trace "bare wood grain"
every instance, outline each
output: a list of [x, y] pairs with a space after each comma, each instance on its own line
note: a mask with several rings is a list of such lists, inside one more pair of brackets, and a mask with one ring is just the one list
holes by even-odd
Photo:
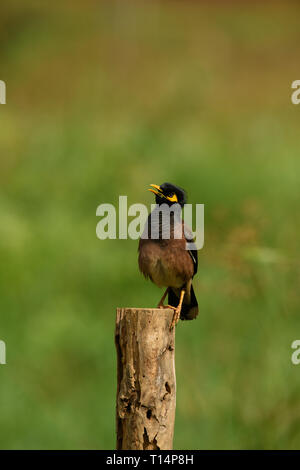
[[115, 341], [117, 352], [117, 398], [116, 411], [117, 449], [136, 450], [151, 450], [155, 449], [168, 450], [172, 449], [173, 441], [176, 400], [175, 351], [175, 327], [170, 331], [173, 314], [172, 309], [154, 309], [118, 308], [116, 320]]

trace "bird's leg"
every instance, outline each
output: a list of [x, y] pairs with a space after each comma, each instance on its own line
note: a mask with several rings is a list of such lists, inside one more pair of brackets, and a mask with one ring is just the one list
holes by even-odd
[[177, 307], [174, 312], [173, 319], [171, 325], [170, 330], [172, 330], [174, 326], [178, 323], [180, 316], [182, 305], [185, 293], [186, 293], [186, 289], [182, 289], [180, 294], [180, 298], [179, 303]]
[[164, 305], [163, 304], [169, 290], [169, 286], [164, 293], [159, 303], [157, 308], [162, 308], [160, 309], [164, 308]]

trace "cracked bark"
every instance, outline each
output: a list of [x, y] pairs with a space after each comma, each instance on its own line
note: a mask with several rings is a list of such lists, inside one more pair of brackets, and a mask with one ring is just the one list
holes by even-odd
[[117, 449], [130, 450], [151, 450], [155, 449], [168, 450], [172, 449], [174, 428], [176, 399], [175, 356], [175, 328], [171, 331], [169, 330], [173, 316], [173, 310], [122, 308], [118, 308], [117, 312], [115, 338], [117, 353], [117, 396], [116, 411]]

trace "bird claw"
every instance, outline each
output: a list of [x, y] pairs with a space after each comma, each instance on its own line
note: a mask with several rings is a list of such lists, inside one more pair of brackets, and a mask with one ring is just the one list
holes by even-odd
[[159, 303], [157, 308], [162, 309], [172, 309], [174, 312], [171, 325], [170, 327], [170, 331], [176, 326], [180, 318], [181, 308], [179, 307], [175, 307], [171, 305], [167, 305], [160, 304]]
[[176, 310], [176, 307], [169, 305], [162, 305], [164, 304], [160, 305], [159, 303], [158, 308], [163, 309], [169, 309]]
[[172, 322], [170, 328], [170, 332], [174, 327], [175, 326], [176, 326], [180, 318], [180, 315], [181, 309], [177, 308], [174, 308], [174, 312]]
[[159, 303], [157, 307], [157, 308], [162, 309], [166, 308], [166, 305], [165, 307], [163, 303]]
[[180, 314], [181, 310], [180, 308], [169, 305], [158, 304], [158, 308], [163, 309], [172, 309], [174, 312], [171, 325], [170, 328], [170, 332], [178, 322], [180, 318]]

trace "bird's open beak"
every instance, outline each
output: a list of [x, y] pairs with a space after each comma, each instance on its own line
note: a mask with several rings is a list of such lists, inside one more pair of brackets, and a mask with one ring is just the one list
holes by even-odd
[[157, 195], [158, 194], [162, 196], [163, 196], [162, 190], [161, 189], [159, 185], [151, 184], [149, 185], [154, 188], [156, 189], [149, 189], [151, 188], [147, 189]]

